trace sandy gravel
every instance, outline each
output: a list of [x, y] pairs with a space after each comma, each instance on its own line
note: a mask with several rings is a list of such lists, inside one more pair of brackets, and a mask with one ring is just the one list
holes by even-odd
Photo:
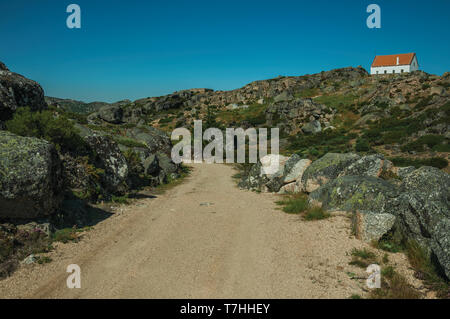
[[[194, 165], [192, 175], [182, 184], [155, 198], [140, 199], [128, 206], [123, 206], [110, 218], [95, 226], [93, 230], [86, 232], [80, 243], [58, 244], [55, 250], [48, 255], [54, 260], [50, 264], [22, 266], [12, 277], [0, 282], [0, 298], [15, 298], [347, 298], [353, 294], [364, 295], [365, 279], [351, 279], [348, 273], [352, 272], [364, 278], [364, 271], [348, 264], [351, 258], [349, 253], [353, 247], [368, 247], [350, 236], [350, 221], [346, 215], [338, 215], [323, 221], [305, 222], [298, 216], [282, 213], [274, 203], [278, 197], [272, 194], [260, 194], [238, 189], [231, 177], [235, 172], [230, 165]], [[82, 289], [68, 289], [66, 285], [66, 267], [70, 264], [78, 264], [81, 268]], [[402, 254], [392, 254], [390, 259], [398, 265], [398, 270], [410, 277], [412, 273]]]

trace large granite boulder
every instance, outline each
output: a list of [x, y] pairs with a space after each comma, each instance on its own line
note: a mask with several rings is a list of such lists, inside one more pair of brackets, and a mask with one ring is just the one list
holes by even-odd
[[450, 176], [436, 168], [430, 167], [422, 167], [408, 174], [404, 179], [400, 189], [400, 195], [391, 203], [390, 212], [397, 215], [396, 229], [402, 234], [404, 238], [415, 240], [432, 255], [434, 255], [445, 273], [450, 279]]
[[313, 162], [305, 171], [302, 177], [302, 181], [305, 191], [309, 193], [317, 189], [321, 186], [336, 178], [343, 170], [353, 163], [357, 161], [360, 157], [356, 154], [348, 153], [349, 154], [328, 153], [321, 158]]
[[365, 156], [361, 158], [344, 169], [338, 176], [354, 175], [365, 176], [379, 177], [384, 174], [394, 171], [394, 166], [392, 162], [385, 159], [383, 155], [378, 154], [371, 155]]
[[378, 241], [393, 228], [396, 218], [394, 215], [387, 213], [381, 213], [369, 211], [359, 210], [353, 211], [352, 222], [352, 227], [354, 234], [356, 238], [364, 241], [369, 243], [373, 241]]
[[22, 76], [16, 73], [10, 72], [4, 64], [0, 62], [0, 126], [7, 120], [11, 119], [17, 108], [27, 106], [33, 111], [41, 110], [47, 108], [47, 105], [44, 98], [44, 92], [41, 86], [36, 82]]
[[126, 135], [146, 145], [146, 147], [151, 154], [155, 154], [157, 152], [161, 152], [166, 154], [170, 156], [172, 147], [172, 143], [169, 136], [165, 132], [150, 126], [144, 125], [127, 130]]
[[103, 120], [109, 123], [115, 124], [119, 124], [123, 122], [123, 110], [121, 106], [119, 105], [108, 105], [100, 108], [98, 112], [98, 116]]
[[49, 215], [57, 211], [60, 206], [62, 199], [63, 183], [61, 175], [62, 169], [61, 164], [55, 147], [50, 143], [40, 139], [28, 137], [21, 137], [5, 131], [0, 131], [0, 219], [9, 218], [30, 219]]
[[[243, 176], [238, 186], [242, 188], [259, 191], [270, 192], [278, 192], [284, 183], [283, 181], [285, 177], [285, 166], [289, 158], [281, 155], [270, 154], [265, 156], [252, 166], [247, 174]], [[289, 164], [290, 166], [293, 162]]]
[[314, 120], [304, 125], [302, 128], [303, 133], [308, 134], [316, 134], [321, 132], [322, 131], [322, 127], [320, 122], [318, 120]]
[[128, 176], [128, 166], [127, 161], [116, 142], [107, 136], [94, 134], [85, 137], [86, 141], [95, 154], [95, 166], [104, 169], [105, 173], [102, 177], [102, 183], [107, 190], [115, 194], [123, 194], [127, 189], [126, 181]]
[[396, 186], [384, 180], [368, 176], [343, 176], [329, 182], [313, 192], [309, 196], [309, 200], [319, 204], [326, 210], [352, 211], [359, 210], [371, 211], [377, 213], [389, 213], [390, 203], [398, 194], [398, 190]]

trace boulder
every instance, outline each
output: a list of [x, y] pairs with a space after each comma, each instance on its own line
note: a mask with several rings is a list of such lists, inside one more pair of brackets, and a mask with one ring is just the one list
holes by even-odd
[[260, 159], [260, 161], [252, 166], [247, 175], [244, 176], [239, 183], [239, 187], [259, 191], [265, 191], [278, 192], [283, 185], [284, 173], [284, 168], [288, 158], [281, 155], [269, 154]]
[[115, 194], [123, 194], [126, 190], [126, 182], [128, 175], [128, 165], [126, 160], [116, 142], [107, 136], [99, 135], [95, 134], [88, 136], [84, 138], [92, 150], [95, 151], [95, 166], [104, 169], [105, 173], [102, 177], [102, 183], [107, 190]]
[[365, 176], [380, 177], [383, 173], [392, 172], [394, 167], [392, 162], [385, 159], [383, 155], [379, 154], [364, 156], [344, 169], [338, 176], [354, 175]]
[[390, 183], [384, 180], [368, 176], [343, 176], [329, 182], [313, 192], [309, 196], [309, 202], [321, 205], [324, 209], [332, 211], [334, 210], [341, 211], [353, 211], [358, 210], [371, 211], [375, 213], [390, 213], [390, 201], [398, 195], [398, 191], [396, 187]]
[[281, 187], [278, 193], [279, 194], [291, 194], [295, 193], [296, 189], [296, 183], [294, 182], [287, 184]]
[[444, 87], [440, 86], [435, 86], [437, 87], [432, 87], [430, 91], [431, 95], [435, 94], [438, 95], [442, 96], [446, 94], [445, 93], [446, 91]]
[[55, 148], [52, 144], [44, 140], [28, 137], [23, 137], [4, 131], [0, 131], [0, 218], [21, 218], [29, 219], [36, 218], [52, 214], [56, 212], [60, 206], [63, 196], [62, 166]]
[[394, 215], [386, 213], [380, 213], [369, 211], [359, 210], [353, 211], [352, 222], [352, 228], [354, 231], [356, 238], [364, 241], [369, 243], [373, 241], [377, 241], [381, 239], [383, 235], [387, 234], [392, 228], [395, 222], [396, 218]]
[[275, 174], [268, 174], [269, 182], [265, 184], [270, 192], [278, 192], [284, 184], [288, 183], [285, 181], [287, 176], [290, 174], [297, 163], [301, 159], [299, 155], [295, 154], [290, 157], [283, 163], [280, 163], [280, 166], [278, 170]]
[[260, 191], [264, 190], [264, 186], [269, 180], [269, 178], [264, 174], [262, 172], [263, 165], [259, 162], [253, 165], [252, 165], [248, 173], [244, 175], [241, 179], [238, 184], [239, 187], [243, 189], [248, 189], [256, 191]]
[[394, 167], [394, 168], [393, 172], [398, 176], [399, 176], [400, 179], [404, 179], [408, 175], [414, 171], [416, 170], [416, 168], [412, 166], [408, 167]]
[[121, 106], [117, 105], [113, 105], [109, 106], [105, 106], [100, 108], [98, 112], [98, 117], [99, 117], [103, 120], [109, 123], [115, 124], [119, 124], [123, 122], [123, 110]]
[[309, 193], [317, 189], [321, 186], [334, 179], [347, 167], [356, 161], [360, 158], [357, 154], [348, 153], [348, 154], [328, 153], [321, 158], [313, 162], [305, 171], [302, 177], [302, 183], [305, 191]]
[[322, 131], [322, 127], [319, 121], [317, 119], [306, 124], [301, 128], [304, 134], [316, 134], [321, 132]]
[[397, 216], [396, 228], [404, 238], [415, 240], [433, 256], [434, 256], [449, 279], [450, 276], [450, 176], [436, 168], [425, 166], [411, 172], [404, 179], [400, 187], [400, 195], [390, 204], [390, 212]]
[[285, 91], [280, 94], [276, 96], [275, 95], [274, 102], [276, 103], [280, 102], [284, 102], [291, 101], [293, 98], [292, 94], [291, 94], [287, 91]]
[[286, 171], [285, 176], [283, 181], [285, 185], [286, 184], [299, 181], [301, 182], [301, 179], [305, 171], [312, 162], [311, 160], [307, 159], [300, 159], [294, 164], [288, 168], [286, 164]]
[[18, 108], [28, 106], [33, 112], [47, 108], [47, 105], [44, 98], [44, 92], [41, 86], [36, 82], [22, 76], [16, 73], [10, 72], [3, 63], [0, 62], [0, 124], [12, 118], [13, 115]]
[[128, 130], [126, 135], [145, 144], [148, 150], [151, 154], [155, 154], [157, 152], [161, 152], [166, 154], [170, 156], [172, 147], [172, 143], [169, 137], [165, 132], [150, 126], [143, 125]]

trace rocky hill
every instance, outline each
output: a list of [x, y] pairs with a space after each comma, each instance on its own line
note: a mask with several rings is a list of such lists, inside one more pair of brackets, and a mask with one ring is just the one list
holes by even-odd
[[[46, 97], [38, 83], [11, 72], [0, 63], [0, 130], [0, 194], [0, 220], [9, 222], [19, 219], [21, 224], [40, 222], [32, 227], [44, 230], [87, 224], [88, 211], [95, 202], [116, 200], [143, 186], [156, 186], [169, 182], [183, 174], [183, 168], [170, 160], [171, 142], [167, 134], [177, 127], [192, 129], [194, 120], [201, 119], [211, 126], [223, 129], [229, 127], [279, 127], [281, 132], [281, 150], [285, 160], [280, 173], [273, 176], [260, 175], [260, 164], [244, 165], [240, 187], [264, 191], [308, 194], [310, 202], [320, 204], [324, 209], [353, 211], [361, 237], [380, 240], [386, 236], [399, 236], [400, 241], [412, 239], [424, 247], [430, 258], [436, 260], [445, 277], [450, 275], [448, 236], [449, 224], [449, 196], [448, 176], [450, 109], [450, 72], [440, 76], [419, 72], [404, 74], [370, 76], [362, 67], [337, 69], [310, 75], [286, 77], [257, 81], [232, 91], [214, 91], [210, 89], [195, 89], [179, 91], [165, 96], [121, 101], [111, 104], [99, 102], [89, 103]], [[19, 232], [13, 227], [0, 233], [0, 240], [14, 242]], [[12, 247], [4, 255], [24, 256]], [[0, 276], [9, 272], [0, 268]]]

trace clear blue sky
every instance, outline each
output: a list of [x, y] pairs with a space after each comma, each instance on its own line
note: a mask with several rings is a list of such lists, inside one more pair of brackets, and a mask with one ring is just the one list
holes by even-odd
[[[293, 1], [277, 0], [178, 1], [108, 0], [35, 0], [0, 0], [0, 59], [12, 70], [37, 81], [43, 86], [46, 95], [88, 101], [113, 101], [163, 95], [177, 90], [198, 87], [226, 90], [240, 87], [251, 81], [285, 75], [302, 75], [340, 67], [361, 65], [368, 69], [375, 54], [417, 52], [422, 71], [440, 75], [450, 69], [450, 42], [448, 38], [450, 27], [450, 0], [417, 1], [413, 0], [297, 0]], [[66, 6], [72, 3], [80, 4], [82, 12], [82, 28], [78, 30], [66, 28]], [[382, 29], [368, 29], [366, 7], [372, 3], [380, 4], [382, 12]]]

